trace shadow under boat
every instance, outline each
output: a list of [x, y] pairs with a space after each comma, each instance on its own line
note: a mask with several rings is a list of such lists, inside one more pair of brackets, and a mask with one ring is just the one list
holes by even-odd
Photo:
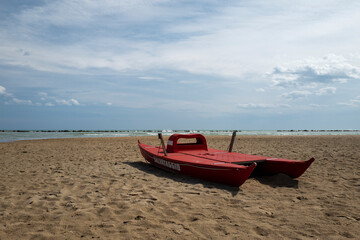
[[[126, 162], [124, 163], [144, 172], [159, 177], [171, 179], [175, 181], [184, 183], [189, 184], [202, 184], [206, 188], [215, 188], [225, 190], [229, 192], [234, 196], [241, 192], [241, 188], [224, 184], [209, 181], [189, 176], [166, 171], [148, 163], [141, 161], [135, 162]], [[285, 174], [265, 175], [261, 172], [255, 170], [248, 179], [254, 178], [262, 184], [270, 186], [274, 188], [278, 187], [297, 188], [299, 181], [296, 179], [294, 179]]]
[[260, 182], [262, 184], [270, 186], [274, 188], [279, 187], [298, 188], [298, 185], [299, 181], [285, 174], [281, 173], [271, 175], [263, 173], [265, 172], [259, 171], [255, 168], [255, 169], [249, 178], [253, 178]]
[[193, 185], [197, 184], [201, 184], [206, 188], [211, 188], [209, 189], [215, 188], [225, 190], [229, 192], [234, 196], [238, 194], [238, 192], [242, 190], [238, 187], [223, 184], [215, 182], [212, 182], [198, 178], [191, 177], [191, 176], [179, 174], [168, 171], [166, 171], [148, 163], [142, 161], [138, 161], [136, 162], [123, 162], [126, 164], [144, 172], [150, 174], [154, 175], [157, 177], [159, 177], [171, 179], [175, 181]]

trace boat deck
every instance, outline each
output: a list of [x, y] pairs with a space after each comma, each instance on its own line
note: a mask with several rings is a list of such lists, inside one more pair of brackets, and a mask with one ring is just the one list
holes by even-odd
[[[168, 157], [176, 161], [193, 163], [209, 165], [229, 164], [246, 165], [254, 163], [263, 162], [270, 159], [266, 157], [261, 156], [257, 156], [239, 153], [234, 152], [230, 152], [214, 149], [210, 149], [206, 150], [197, 150], [172, 153], [167, 153]], [[147, 146], [146, 150], [156, 155], [161, 156], [163, 155], [163, 151], [161, 147], [157, 147]]]

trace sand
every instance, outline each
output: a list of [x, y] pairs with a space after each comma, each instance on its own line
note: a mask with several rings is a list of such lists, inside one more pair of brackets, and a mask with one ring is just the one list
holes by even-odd
[[[0, 143], [0, 239], [262, 239], [360, 239], [360, 136], [286, 136], [280, 137], [238, 136], [234, 147], [234, 151], [267, 156], [303, 160], [315, 157], [313, 165], [299, 179], [291, 179], [284, 175], [250, 178], [239, 188], [213, 183], [163, 171], [146, 163], [139, 152], [136, 138], [63, 139], [22, 141], [7, 143]], [[226, 149], [231, 137], [206, 137], [210, 148]], [[155, 145], [160, 145], [156, 137], [140, 137], [142, 142]]]

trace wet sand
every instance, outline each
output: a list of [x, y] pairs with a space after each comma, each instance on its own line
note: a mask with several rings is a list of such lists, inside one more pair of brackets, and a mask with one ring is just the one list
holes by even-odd
[[[250, 178], [239, 188], [209, 182], [163, 171], [146, 163], [138, 150], [136, 138], [63, 139], [22, 141], [7, 143], [0, 143], [0, 239], [358, 239], [360, 233], [360, 136], [283, 136], [279, 137], [259, 136], [238, 136], [234, 147], [234, 151], [271, 157], [305, 160], [315, 156], [315, 161], [299, 179], [291, 179], [283, 175]], [[212, 136], [206, 138], [210, 148], [226, 149], [231, 137]], [[140, 137], [141, 141], [148, 144], [159, 145], [158, 137]]]

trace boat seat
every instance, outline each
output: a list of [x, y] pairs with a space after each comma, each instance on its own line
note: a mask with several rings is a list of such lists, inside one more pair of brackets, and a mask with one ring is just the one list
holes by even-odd
[[[173, 134], [168, 140], [167, 149], [166, 149], [168, 153], [174, 153], [184, 151], [199, 150], [203, 150], [207, 151], [208, 149], [206, 140], [204, 136], [200, 134]], [[196, 142], [190, 143], [178, 143], [179, 139], [196, 139]]]

